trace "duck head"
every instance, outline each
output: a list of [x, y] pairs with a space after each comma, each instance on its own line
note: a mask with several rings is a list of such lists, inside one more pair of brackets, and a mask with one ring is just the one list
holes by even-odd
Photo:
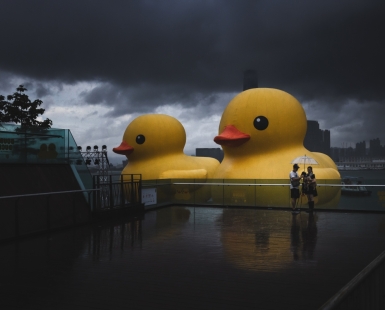
[[219, 135], [214, 138], [214, 142], [221, 145], [227, 154], [243, 154], [268, 152], [285, 147], [289, 147], [299, 145], [303, 145], [307, 124], [305, 112], [300, 103], [291, 95], [281, 90], [265, 88], [255, 88], [244, 91], [233, 98], [225, 109], [222, 116], [219, 127]]
[[123, 136], [122, 143], [117, 147], [113, 148], [113, 152], [126, 156], [131, 160], [143, 159], [166, 154], [183, 153], [183, 149], [186, 141], [186, 134], [183, 126], [178, 120], [170, 116], [162, 114], [147, 114], [135, 118], [127, 127]]

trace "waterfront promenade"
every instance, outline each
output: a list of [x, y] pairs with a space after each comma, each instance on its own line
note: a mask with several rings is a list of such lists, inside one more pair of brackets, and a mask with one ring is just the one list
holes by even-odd
[[385, 248], [385, 214], [316, 212], [313, 217], [304, 212], [293, 216], [289, 211], [203, 207], [168, 207], [147, 212], [142, 219], [129, 218], [83, 226], [0, 244], [0, 309], [83, 309], [87, 310], [96, 309], [263, 309], [317, 309], [381, 253]]

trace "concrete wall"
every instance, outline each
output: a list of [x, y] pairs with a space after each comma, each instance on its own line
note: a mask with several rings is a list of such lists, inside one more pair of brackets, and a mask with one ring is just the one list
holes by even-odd
[[[89, 206], [82, 193], [74, 193], [70, 194], [61, 194], [18, 198], [0, 199], [0, 240], [2, 240], [47, 230], [70, 226], [77, 224], [86, 222], [90, 220], [90, 211]], [[0, 164], [0, 197], [18, 195], [79, 190], [80, 187], [69, 165], [61, 164], [32, 165], [22, 164]]]

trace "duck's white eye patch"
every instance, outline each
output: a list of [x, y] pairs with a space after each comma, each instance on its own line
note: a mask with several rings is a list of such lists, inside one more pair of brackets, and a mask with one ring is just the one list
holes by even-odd
[[140, 134], [140, 136], [139, 134], [136, 138], [136, 143], [139, 144], [143, 144], [145, 141], [145, 136]]
[[266, 117], [262, 116], [257, 116], [254, 120], [254, 127], [258, 130], [264, 130], [268, 127], [269, 123], [268, 119]]

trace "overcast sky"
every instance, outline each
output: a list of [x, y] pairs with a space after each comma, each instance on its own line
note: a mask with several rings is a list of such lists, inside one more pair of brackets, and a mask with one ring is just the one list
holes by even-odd
[[348, 145], [355, 147], [356, 142], [378, 138], [385, 144], [385, 0], [298, 0], [294, 1], [280, 0], [111, 0], [107, 1], [95, 0], [0, 0], [0, 95], [12, 94], [20, 83], [27, 87], [31, 99], [41, 99], [46, 110], [44, 116], [53, 120], [53, 128], [69, 128], [80, 146], [107, 144], [110, 158], [120, 162], [123, 157], [112, 153], [112, 148], [119, 145], [126, 127], [136, 116], [147, 113], [164, 113], [176, 117], [185, 127], [187, 134], [186, 154], [195, 154], [195, 147], [220, 147], [212, 141], [217, 132], [221, 115], [226, 105], [242, 88], [244, 70], [255, 69], [258, 73], [259, 87], [277, 88], [290, 93], [302, 103], [309, 120], [319, 120], [321, 129], [330, 129], [332, 146]]

